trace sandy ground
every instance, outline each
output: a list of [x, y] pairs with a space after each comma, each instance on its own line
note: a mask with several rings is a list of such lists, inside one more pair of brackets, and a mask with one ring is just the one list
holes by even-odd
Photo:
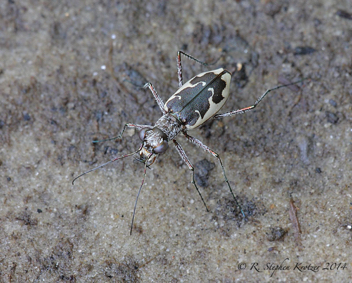
[[[61, 281], [94, 282], [261, 282], [266, 281], [351, 282], [352, 196], [352, 108], [352, 21], [350, 0], [276, 1], [148, 1], [147, 5], [139, 1], [14, 1], [0, 2], [0, 282], [56, 282]], [[162, 115], [150, 92], [136, 86], [151, 81], [164, 101], [178, 88], [176, 61], [176, 52], [181, 49], [203, 61], [216, 62], [215, 66], [203, 67], [189, 59], [183, 58], [184, 79], [221, 65], [232, 71], [237, 63], [242, 63], [246, 70], [233, 78], [230, 97], [223, 112], [251, 105], [267, 88], [303, 78], [310, 78], [294, 87], [283, 88], [271, 93], [253, 112], [210, 122], [191, 133], [221, 155], [230, 182], [249, 219], [244, 220], [236, 207], [223, 178], [221, 168], [215, 158], [178, 137], [193, 164], [205, 159], [214, 164], [214, 169], [206, 173], [200, 190], [211, 212], [206, 211], [190, 180], [191, 174], [172, 145], [147, 172], [146, 182], [139, 199], [133, 234], [129, 235], [134, 202], [143, 177], [143, 166], [130, 157], [82, 177], [72, 186], [71, 181], [77, 175], [116, 157], [136, 150], [140, 142], [134, 130], [128, 130], [122, 140], [103, 142], [93, 145], [92, 140], [116, 136], [126, 122], [152, 125]], [[293, 213], [292, 200], [298, 212]]]

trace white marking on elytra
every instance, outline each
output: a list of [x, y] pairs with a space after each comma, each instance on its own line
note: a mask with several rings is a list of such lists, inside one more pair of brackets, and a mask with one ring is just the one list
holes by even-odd
[[[187, 87], [183, 87], [187, 84], [189, 88], [190, 87], [193, 88], [199, 84], [203, 84], [201, 85], [204, 86], [206, 85], [206, 82], [199, 82], [195, 84], [193, 84], [189, 82], [188, 82], [182, 86], [182, 90], [180, 87], [174, 94], [174, 95], [171, 96], [167, 102], [172, 98], [178, 98], [180, 100], [183, 98], [177, 94], [181, 92], [179, 91], [181, 91], [185, 88]], [[165, 111], [166, 109], [168, 107], [165, 107]]]
[[[227, 100], [229, 96], [231, 77], [230, 73], [226, 72], [221, 76], [221, 80], [223, 80], [224, 81], [226, 85], [224, 89], [221, 94], [224, 99], [222, 99], [219, 103], [215, 103], [213, 100], [214, 93], [214, 89], [212, 88], [207, 89], [212, 92], [212, 94], [209, 98], [208, 100], [209, 104], [209, 108], [207, 112], [205, 114], [203, 118], [201, 116], [198, 110], [195, 111], [199, 114], [199, 117], [194, 125], [186, 125], [186, 128], [189, 130], [197, 128], [199, 126], [212, 117], [220, 110]], [[210, 71], [214, 73], [215, 74], [219, 74], [225, 70], [221, 68], [213, 71]], [[201, 74], [202, 75], [205, 73]]]
[[[203, 87], [204, 85], [205, 87], [206, 83], [207, 82], [201, 81], [196, 84], [192, 84], [191, 81], [196, 78], [200, 78], [207, 74], [212, 73], [216, 75], [217, 75], [223, 72], [226, 69], [220, 68], [218, 69], [206, 72], [201, 73], [191, 79], [182, 85], [166, 102], [164, 108], [165, 112], [169, 110], [167, 106], [168, 102], [176, 97], [180, 100], [182, 98], [177, 94], [179, 93], [185, 89], [188, 88], [194, 88], [197, 84], [201, 83]], [[221, 79], [225, 81], [226, 85], [225, 91], [227, 88], [227, 97], [229, 94], [229, 88], [228, 86], [231, 80], [231, 75], [227, 73], [226, 74], [222, 75]], [[227, 74], [229, 77], [223, 78], [225, 77], [223, 76]], [[225, 102], [226, 100], [228, 98], [225, 98]], [[220, 108], [216, 111], [220, 110], [221, 106]], [[216, 114], [215, 112], [214, 115]]]
[[197, 85], [202, 84], [200, 85], [205, 86], [206, 84], [206, 82], [202, 81], [198, 82], [195, 84], [193, 84], [189, 81], [187, 82], [180, 88], [175, 92], [176, 93], [169, 98], [170, 101], [171, 97], [178, 97], [178, 95], [176, 95], [185, 89], [188, 88], [195, 88]]

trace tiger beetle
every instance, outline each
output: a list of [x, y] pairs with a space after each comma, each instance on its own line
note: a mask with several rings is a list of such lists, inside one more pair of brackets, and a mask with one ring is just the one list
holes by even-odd
[[189, 55], [182, 51], [178, 51], [177, 56], [177, 62], [179, 89], [164, 103], [151, 83], [147, 83], [142, 87], [151, 91], [163, 115], [153, 126], [127, 123], [118, 137], [107, 139], [108, 140], [121, 139], [126, 128], [136, 128], [139, 132], [139, 137], [142, 142], [141, 146], [136, 151], [114, 159], [88, 171], [76, 177], [72, 182], [84, 175], [123, 158], [139, 153], [139, 161], [144, 163], [144, 169], [143, 178], [135, 201], [130, 231], [132, 233], [137, 204], [140, 193], [143, 186], [146, 174], [146, 168], [151, 166], [155, 161], [158, 155], [164, 153], [169, 147], [168, 142], [172, 141], [177, 151], [192, 173], [192, 182], [196, 189], [207, 211], [209, 210], [197, 186], [194, 176], [194, 167], [180, 144], [175, 139], [178, 134], [182, 133], [188, 141], [198, 146], [218, 159], [226, 182], [231, 194], [242, 214], [245, 219], [246, 216], [237, 200], [226, 175], [222, 161], [219, 155], [199, 140], [189, 135], [187, 131], [197, 128], [211, 118], [218, 119], [244, 113], [254, 109], [263, 99], [269, 92], [284, 87], [301, 82], [301, 81], [279, 86], [269, 89], [251, 106], [221, 114], [216, 113], [222, 108], [229, 96], [232, 73], [222, 68], [201, 73], [191, 79], [184, 84], [182, 74], [181, 55], [193, 60], [207, 67], [207, 64]]

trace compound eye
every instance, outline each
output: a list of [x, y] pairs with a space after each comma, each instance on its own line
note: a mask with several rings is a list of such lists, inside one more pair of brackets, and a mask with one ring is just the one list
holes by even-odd
[[147, 132], [148, 128], [142, 128], [144, 129], [140, 130], [139, 135], [139, 137], [143, 142], [146, 134], [146, 130]]
[[153, 151], [155, 152], [153, 153], [160, 154], [166, 151], [168, 148], [169, 147], [168, 142], [164, 141], [160, 144], [160, 145], [155, 148], [154, 149]]

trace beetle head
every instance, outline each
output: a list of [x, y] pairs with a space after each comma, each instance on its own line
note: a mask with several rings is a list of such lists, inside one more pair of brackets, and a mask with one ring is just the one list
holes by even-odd
[[146, 164], [148, 167], [152, 165], [156, 159], [157, 155], [165, 152], [168, 148], [168, 138], [166, 134], [158, 128], [154, 127], [155, 128], [143, 128], [139, 133], [140, 138], [143, 142], [141, 150], [139, 152], [140, 156], [139, 161]]

